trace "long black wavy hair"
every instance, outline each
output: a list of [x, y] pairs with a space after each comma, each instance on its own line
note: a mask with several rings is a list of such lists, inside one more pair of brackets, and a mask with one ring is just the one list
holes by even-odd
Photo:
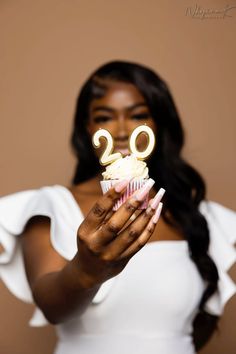
[[216, 265], [208, 254], [209, 238], [209, 232], [206, 220], [199, 210], [199, 204], [205, 197], [206, 190], [204, 181], [198, 172], [181, 157], [181, 151], [184, 144], [184, 134], [178, 112], [168, 86], [164, 80], [150, 69], [140, 64], [122, 61], [113, 61], [102, 66], [91, 75], [82, 88], [77, 103], [73, 131], [71, 140], [72, 146], [78, 158], [78, 163], [73, 180], [73, 184], [78, 184], [89, 179], [100, 172], [100, 166], [91, 143], [91, 138], [87, 131], [87, 126], [89, 114], [89, 107], [92, 100], [103, 96], [106, 92], [107, 87], [106, 82], [111, 81], [126, 82], [134, 85], [144, 97], [157, 127], [157, 143], [153, 153], [148, 162], [150, 177], [156, 181], [156, 189], [162, 187], [166, 189], [163, 212], [163, 216], [166, 222], [170, 224], [182, 232], [188, 243], [191, 258], [195, 263], [206, 285], [199, 307], [200, 311], [204, 312], [204, 305], [211, 295], [217, 290], [218, 274]]

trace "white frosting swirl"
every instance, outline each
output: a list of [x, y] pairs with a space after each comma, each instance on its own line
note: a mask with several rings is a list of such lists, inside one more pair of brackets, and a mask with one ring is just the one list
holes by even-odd
[[104, 180], [117, 179], [123, 179], [132, 177], [135, 178], [135, 177], [140, 178], [149, 178], [148, 172], [148, 168], [145, 162], [143, 161], [138, 160], [135, 155], [131, 154], [123, 158], [118, 159], [106, 167], [106, 170], [102, 173], [103, 177]]

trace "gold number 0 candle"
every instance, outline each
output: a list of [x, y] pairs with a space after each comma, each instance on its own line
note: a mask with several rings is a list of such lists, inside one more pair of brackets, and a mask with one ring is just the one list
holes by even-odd
[[[138, 158], [136, 159], [142, 160], [146, 159], [152, 152], [154, 148], [155, 144], [155, 136], [152, 129], [146, 125], [142, 125], [135, 128], [130, 137], [129, 143], [130, 151]], [[140, 151], [138, 150], [136, 145], [136, 141], [138, 137], [141, 133], [144, 133], [147, 137], [147, 145], [145, 150], [144, 151]]]

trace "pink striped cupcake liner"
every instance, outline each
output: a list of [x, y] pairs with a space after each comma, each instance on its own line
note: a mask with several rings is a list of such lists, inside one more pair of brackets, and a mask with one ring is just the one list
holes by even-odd
[[[117, 201], [113, 208], [114, 211], [118, 209], [134, 192], [144, 186], [148, 179], [135, 179], [130, 182], [121, 198]], [[104, 194], [113, 186], [119, 182], [118, 178], [117, 180], [108, 180], [102, 181], [100, 182], [103, 194]], [[148, 205], [148, 194], [146, 198], [144, 201], [139, 207], [138, 209], [146, 209]]]

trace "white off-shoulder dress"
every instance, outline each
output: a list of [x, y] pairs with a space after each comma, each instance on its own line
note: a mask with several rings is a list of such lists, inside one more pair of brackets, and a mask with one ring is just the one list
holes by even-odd
[[[192, 323], [205, 287], [204, 283], [193, 261], [190, 259], [187, 241], [160, 241], [149, 243], [132, 258], [124, 270], [116, 277], [104, 283], [94, 298], [92, 303], [82, 316], [56, 326], [59, 341], [54, 354], [191, 354], [195, 353], [192, 341]], [[77, 229], [83, 219], [83, 215], [72, 194], [68, 189], [60, 185], [55, 185], [39, 189], [20, 192], [0, 198], [0, 239], [5, 251], [0, 256], [0, 276], [12, 293], [20, 299], [29, 302], [33, 302], [32, 297], [25, 273], [21, 250], [17, 241], [17, 236], [21, 234], [28, 220], [32, 217], [38, 215], [48, 216], [51, 220], [51, 243], [55, 250], [67, 260], [71, 260], [77, 251], [76, 242]], [[214, 202], [202, 202], [200, 206], [201, 211], [207, 219], [210, 231], [210, 242], [209, 253], [215, 262], [219, 272], [219, 291], [212, 296], [208, 301], [205, 308], [211, 314], [219, 315], [223, 313], [224, 305], [236, 291], [235, 285], [226, 272], [236, 261], [236, 253], [233, 245], [236, 240], [236, 213]], [[37, 307], [30, 321], [30, 326], [44, 326], [47, 322], [41, 311]]]

